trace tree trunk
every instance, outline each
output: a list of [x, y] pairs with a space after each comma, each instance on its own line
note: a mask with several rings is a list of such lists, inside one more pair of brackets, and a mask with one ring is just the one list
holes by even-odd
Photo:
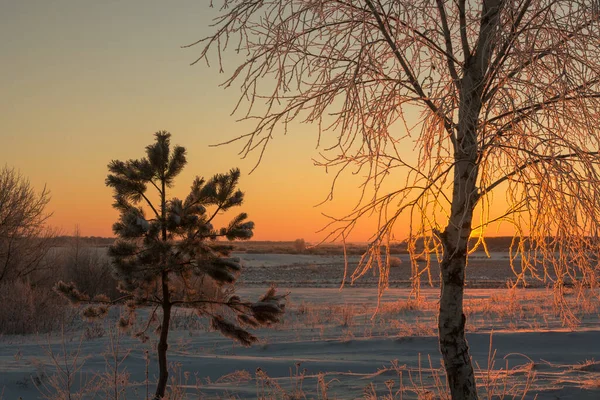
[[481, 129], [479, 117], [481, 111], [488, 70], [494, 49], [500, 13], [504, 0], [483, 0], [479, 36], [474, 53], [465, 56], [464, 74], [460, 82], [460, 98], [456, 136], [454, 142], [454, 169], [451, 211], [448, 225], [440, 237], [443, 245], [444, 255], [440, 266], [441, 280], [441, 292], [438, 324], [440, 349], [443, 357], [452, 400], [473, 400], [478, 399], [473, 367], [465, 335], [466, 318], [463, 312], [464, 287], [469, 238], [471, 234], [474, 209], [479, 199], [479, 192], [477, 186], [479, 157], [478, 130]]
[[[440, 350], [443, 356], [447, 379], [452, 399], [478, 399], [477, 391], [472, 363], [465, 335], [465, 326], [466, 318], [463, 312], [463, 301], [466, 258], [466, 247], [455, 249], [452, 254], [446, 253], [441, 264], [441, 293], [438, 325]], [[448, 248], [449, 243], [445, 243], [443, 247]]]
[[440, 348], [443, 358], [452, 399], [478, 399], [473, 369], [465, 336], [465, 326], [466, 318], [463, 312], [463, 297], [468, 248], [468, 243], [472, 230], [472, 221], [474, 209], [478, 199], [477, 179], [478, 175], [477, 117], [481, 106], [477, 92], [473, 90], [474, 82], [468, 73], [463, 80], [464, 94], [460, 109], [453, 181], [451, 212], [447, 227], [440, 235], [443, 247], [443, 258], [440, 265], [441, 289], [438, 329]]
[[468, 241], [471, 233], [473, 212], [478, 199], [478, 195], [476, 186], [478, 170], [477, 165], [473, 158], [477, 153], [473, 151], [475, 134], [473, 130], [467, 129], [462, 136], [464, 146], [460, 157], [455, 166], [452, 205], [449, 223], [445, 230], [440, 236], [442, 241], [444, 253], [440, 267], [441, 279], [441, 290], [438, 329], [440, 348], [443, 358], [452, 399], [478, 399], [473, 368], [465, 335], [465, 326], [466, 318], [463, 312], [463, 300]]
[[156, 392], [154, 398], [155, 400], [159, 400], [164, 397], [168, 381], [168, 365], [167, 361], [168, 339], [171, 311], [170, 295], [168, 287], [167, 273], [163, 272], [162, 280], [163, 300], [162, 308], [163, 312], [163, 315], [159, 342], [157, 347], [159, 366], [159, 377]]
[[[170, 293], [168, 285], [168, 272], [165, 267], [161, 274], [162, 294], [163, 297], [162, 302], [163, 317], [161, 325], [160, 338], [157, 348], [159, 365], [159, 378], [155, 395], [154, 400], [159, 400], [164, 397], [168, 381], [168, 365], [167, 361], [168, 339], [168, 335], [170, 323], [171, 308]], [[161, 179], [161, 225], [162, 241], [167, 242], [167, 230], [165, 222], [166, 218], [166, 185], [163, 171]]]

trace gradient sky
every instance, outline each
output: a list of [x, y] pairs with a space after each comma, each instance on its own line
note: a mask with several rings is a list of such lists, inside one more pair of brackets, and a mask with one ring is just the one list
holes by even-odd
[[[208, 147], [248, 131], [250, 125], [236, 122], [230, 114], [239, 95], [239, 88], [225, 90], [218, 86], [236, 66], [234, 61], [225, 63], [225, 75], [205, 65], [190, 66], [201, 48], [181, 49], [185, 45], [211, 33], [209, 22], [215, 14], [206, 1], [194, 0], [161, 1], [157, 0], [28, 0], [24, 1], [3, 1], [0, 10], [0, 52], [3, 62], [0, 77], [0, 119], [2, 123], [0, 163], [17, 168], [38, 188], [47, 185], [53, 195], [49, 208], [54, 214], [50, 222], [69, 235], [78, 224], [83, 235], [109, 236], [117, 214], [111, 207], [111, 191], [103, 185], [110, 159], [124, 160], [143, 156], [143, 148], [152, 142], [155, 130], [167, 130], [173, 133], [173, 142], [188, 148], [188, 165], [177, 182], [179, 189], [175, 194], [182, 196], [196, 174], [207, 177], [236, 166], [242, 169], [241, 189], [247, 193], [244, 209], [256, 223], [255, 240], [292, 240], [298, 238], [314, 241], [322, 239], [325, 234], [316, 232], [329, 221], [320, 214], [344, 216], [358, 199], [360, 179], [347, 177], [339, 185], [334, 201], [320, 207], [313, 207], [327, 197], [332, 177], [313, 165], [312, 158], [318, 158], [316, 126], [295, 126], [290, 134], [276, 136], [259, 168], [248, 176], [257, 156], [242, 160], [237, 154], [242, 145], [237, 144], [216, 148]], [[373, 230], [373, 223], [367, 222], [358, 227], [352, 241], [366, 241]]]
[[[184, 49], [180, 47], [207, 35], [213, 13], [206, 2], [197, 0], [155, 1], [28, 0], [2, 2], [0, 16], [0, 53], [3, 59], [0, 77], [0, 119], [2, 123], [0, 163], [17, 168], [38, 188], [47, 185], [53, 195], [49, 208], [54, 214], [50, 222], [69, 235], [78, 224], [83, 235], [111, 235], [111, 226], [118, 214], [111, 208], [111, 191], [103, 185], [110, 159], [140, 158], [156, 130], [168, 130], [173, 133], [173, 142], [188, 148], [188, 166], [177, 182], [182, 196], [195, 175], [207, 176], [239, 166], [243, 174], [240, 187], [246, 192], [245, 210], [256, 223], [255, 240], [291, 240], [301, 237], [311, 241], [319, 240], [324, 234], [315, 233], [327, 222], [321, 212], [342, 216], [349, 208], [358, 182], [341, 185], [344, 200], [315, 208], [327, 195], [332, 176], [313, 166], [311, 158], [318, 156], [314, 127], [275, 138], [260, 168], [248, 175], [257, 158], [241, 160], [237, 154], [241, 145], [212, 148], [208, 146], [248, 131], [249, 125], [236, 122], [230, 114], [240, 91], [236, 88], [225, 90], [217, 85], [227, 77], [204, 65], [190, 66], [200, 48]], [[365, 229], [354, 240], [366, 240], [369, 235]]]

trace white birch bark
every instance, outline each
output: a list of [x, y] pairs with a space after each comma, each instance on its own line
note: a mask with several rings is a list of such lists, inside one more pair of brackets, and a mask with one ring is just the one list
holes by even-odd
[[489, 66], [494, 43], [494, 36], [498, 23], [500, 10], [503, 0], [484, 0], [479, 38], [474, 54], [467, 59], [464, 76], [460, 84], [460, 100], [459, 117], [455, 150], [455, 165], [451, 213], [447, 227], [441, 235], [444, 251], [441, 267], [441, 292], [439, 318], [439, 340], [451, 393], [453, 399], [478, 399], [473, 368], [465, 335], [465, 326], [466, 318], [463, 311], [463, 303], [468, 241], [472, 231], [473, 212], [478, 199], [477, 179], [478, 175], [478, 156], [477, 131], [482, 103], [482, 96], [486, 71]]

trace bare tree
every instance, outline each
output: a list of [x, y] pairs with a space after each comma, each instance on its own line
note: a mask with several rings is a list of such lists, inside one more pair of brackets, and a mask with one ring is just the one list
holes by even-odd
[[60, 253], [59, 261], [62, 266], [63, 279], [74, 283], [77, 288], [91, 297], [102, 294], [112, 298], [118, 297], [119, 293], [117, 286], [117, 282], [111, 274], [111, 265], [110, 258], [106, 256], [103, 247], [95, 247], [93, 243], [81, 237], [79, 226], [76, 224], [72, 237], [67, 238], [66, 245], [64, 249]]
[[294, 248], [297, 253], [304, 253], [306, 250], [306, 243], [304, 239], [302, 238], [298, 239], [297, 238], [294, 242]]
[[44, 187], [39, 193], [34, 190], [29, 181], [14, 169], [6, 166], [0, 170], [0, 281], [8, 281], [26, 277], [44, 266], [44, 260], [53, 243], [55, 233], [47, 227], [46, 222], [50, 215], [45, 209], [50, 200], [49, 191]]
[[[363, 197], [353, 212], [331, 224], [331, 238], [346, 238], [358, 219], [376, 210], [380, 222], [367, 253], [352, 276], [355, 280], [372, 267], [380, 269], [380, 291], [386, 287], [390, 257], [380, 257], [380, 247], [388, 248], [397, 222], [407, 219], [415, 285], [430, 268], [417, 266], [416, 241], [424, 238], [425, 252], [438, 254], [441, 272], [441, 297], [439, 315], [439, 340], [453, 399], [476, 399], [477, 390], [465, 335], [463, 298], [470, 237], [478, 237], [476, 247], [484, 243], [484, 232], [494, 220], [513, 223], [519, 237], [510, 251], [523, 256], [512, 263], [520, 283], [532, 276], [545, 279], [557, 288], [556, 302], [562, 307], [565, 282], [583, 289], [597, 283], [597, 237], [599, 217], [600, 181], [598, 174], [600, 131], [600, 27], [597, 3], [590, 0], [318, 0], [224, 0], [212, 35], [190, 45], [202, 46], [197, 62], [216, 57], [223, 68], [222, 52], [230, 48], [247, 56], [224, 84], [241, 86], [241, 99], [235, 110], [248, 105], [244, 117], [256, 121], [255, 129], [230, 141], [243, 141], [242, 156], [258, 150], [260, 160], [272, 136], [293, 122], [316, 123], [319, 137], [330, 133], [338, 143], [324, 155], [321, 166], [364, 174]], [[389, 192], [390, 176], [401, 183]]]

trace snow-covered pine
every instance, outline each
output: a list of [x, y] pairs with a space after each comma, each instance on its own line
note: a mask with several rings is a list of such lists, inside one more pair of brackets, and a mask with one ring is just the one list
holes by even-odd
[[[55, 286], [57, 291], [74, 303], [88, 303], [83, 315], [88, 319], [104, 317], [110, 304], [122, 304], [128, 310], [117, 322], [119, 329], [127, 332], [134, 325], [135, 311], [140, 306], [151, 307], [151, 312], [141, 331], [131, 333], [143, 341], [149, 340], [148, 331], [153, 330], [158, 337], [159, 378], [154, 399], [163, 398], [168, 378], [167, 353], [171, 311], [173, 307], [192, 308], [201, 317], [209, 314], [215, 329], [245, 345], [250, 345], [258, 339], [245, 328], [277, 323], [284, 311], [284, 296], [278, 295], [272, 287], [257, 303], [244, 301], [235, 294], [234, 285], [242, 269], [240, 259], [230, 256], [232, 248], [226, 241], [251, 239], [254, 225], [245, 212], [238, 214], [224, 227], [215, 230], [213, 222], [214, 217], [243, 204], [244, 194], [237, 187], [241, 172], [236, 168], [208, 179], [196, 177], [185, 200], [168, 197], [167, 193], [186, 164], [186, 149], [180, 146], [170, 146], [171, 134], [165, 131], [155, 133], [155, 143], [147, 146], [145, 158], [124, 161], [114, 160], [108, 164], [109, 173], [105, 184], [114, 190], [114, 208], [120, 212], [119, 220], [112, 227], [117, 238], [109, 250], [115, 277], [123, 294], [118, 300], [99, 297], [96, 302], [77, 290], [73, 284], [61, 282]], [[236, 317], [232, 323], [223, 316], [225, 310]]]

